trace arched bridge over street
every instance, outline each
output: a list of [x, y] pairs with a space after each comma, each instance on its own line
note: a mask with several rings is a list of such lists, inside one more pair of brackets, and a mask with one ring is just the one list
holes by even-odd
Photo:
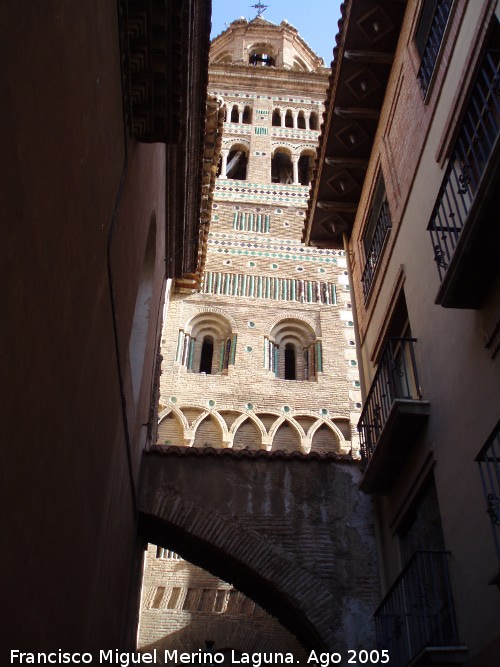
[[336, 651], [374, 646], [373, 612], [379, 598], [374, 532], [370, 499], [358, 490], [360, 471], [355, 461], [332, 454], [314, 454], [218, 449], [155, 446], [143, 456], [139, 520], [140, 531], [147, 541], [175, 550], [186, 559], [232, 584], [275, 616], [296, 635], [307, 649]]

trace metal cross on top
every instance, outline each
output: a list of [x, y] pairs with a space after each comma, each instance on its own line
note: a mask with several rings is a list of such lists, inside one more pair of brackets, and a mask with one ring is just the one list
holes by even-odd
[[260, 1], [250, 7], [257, 9], [257, 17], [260, 17], [261, 15], [268, 7], [269, 6], [265, 5], [259, 0]]

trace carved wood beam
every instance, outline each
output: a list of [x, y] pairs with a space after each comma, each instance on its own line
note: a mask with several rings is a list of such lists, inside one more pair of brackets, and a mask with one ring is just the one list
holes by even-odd
[[368, 109], [360, 107], [340, 107], [336, 106], [334, 109], [335, 116], [346, 118], [366, 119], [373, 120], [378, 120], [380, 116], [380, 111], [375, 109]]
[[344, 50], [344, 57], [349, 60], [357, 62], [365, 63], [384, 64], [391, 65], [394, 58], [394, 53], [372, 51], [352, 50]]
[[317, 207], [323, 210], [328, 211], [334, 211], [348, 213], [355, 213], [357, 210], [357, 203], [351, 203], [332, 201], [317, 201]]
[[335, 167], [340, 166], [346, 168], [361, 169], [366, 170], [368, 166], [368, 159], [363, 159], [344, 157], [337, 157], [327, 156], [324, 161], [330, 166]]

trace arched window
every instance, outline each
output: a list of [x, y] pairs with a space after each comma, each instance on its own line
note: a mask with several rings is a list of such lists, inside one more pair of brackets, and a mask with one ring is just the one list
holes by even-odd
[[274, 152], [271, 165], [271, 179], [273, 183], [289, 184], [293, 183], [293, 170], [290, 151], [284, 148], [277, 148]]
[[322, 372], [322, 354], [321, 341], [317, 340], [315, 333], [311, 327], [303, 321], [290, 318], [285, 318], [275, 325], [269, 335], [265, 337], [264, 346], [264, 365], [268, 370], [273, 372], [276, 377], [286, 380], [315, 380], [318, 372]]
[[212, 374], [212, 365], [214, 346], [213, 336], [205, 336], [202, 343], [200, 361], [200, 365], [199, 369], [201, 373]]
[[184, 329], [180, 330], [179, 335], [176, 356], [176, 361], [186, 367], [188, 371], [209, 374], [213, 375], [223, 373], [235, 362], [237, 335], [233, 332], [229, 321], [220, 314], [207, 312], [196, 315]]
[[275, 56], [273, 47], [268, 44], [255, 44], [251, 49], [249, 55], [249, 64], [253, 66], [275, 66]]
[[292, 112], [289, 108], [286, 112], [285, 119], [285, 127], [292, 128], [293, 128], [293, 117]]
[[251, 124], [251, 108], [250, 106], [246, 106], [244, 107], [243, 116], [243, 123], [246, 124]]
[[299, 182], [303, 185], [309, 185], [312, 178], [312, 174], [314, 166], [315, 160], [315, 152], [311, 149], [307, 149], [301, 153], [298, 164], [298, 170]]
[[229, 121], [233, 123], [238, 123], [239, 119], [239, 114], [238, 107], [237, 105], [233, 105], [231, 112]]
[[228, 179], [245, 180], [247, 176], [248, 152], [247, 147], [241, 144], [236, 144], [231, 147], [228, 155], [226, 173]]
[[284, 379], [289, 380], [296, 380], [296, 362], [295, 345], [291, 343], [287, 343], [285, 346], [284, 373]]
[[299, 129], [306, 129], [306, 125], [304, 111], [299, 111], [297, 122], [297, 125]]
[[281, 126], [281, 117], [280, 112], [278, 108], [273, 109], [272, 120], [272, 126], [277, 126], [277, 127]]
[[310, 129], [313, 130], [317, 130], [319, 129], [318, 124], [318, 116], [317, 112], [313, 111], [312, 111], [310, 115]]

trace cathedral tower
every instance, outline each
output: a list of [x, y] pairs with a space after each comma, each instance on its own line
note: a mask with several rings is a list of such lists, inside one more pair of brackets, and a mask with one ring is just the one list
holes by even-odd
[[240, 18], [212, 42], [208, 92], [225, 100], [226, 118], [201, 292], [187, 294], [185, 288], [172, 293], [163, 335], [163, 369], [160, 400], [165, 409], [160, 415], [158, 444], [223, 448], [348, 453], [357, 448], [355, 429], [358, 417], [359, 388], [345, 252], [305, 247], [300, 241], [322, 114], [327, 76], [322, 60], [315, 55], [290, 24], [284, 21], [278, 27], [259, 17], [250, 22]]
[[[243, 450], [287, 453], [283, 456], [322, 456], [329, 453], [358, 458], [356, 426], [359, 417], [360, 397], [353, 324], [345, 252], [304, 246], [301, 239], [329, 72], [290, 23], [272, 24], [259, 16], [253, 20], [237, 19], [212, 42], [209, 72], [209, 95], [222, 99], [227, 109], [208, 237], [205, 268], [199, 291], [185, 281], [174, 285], [165, 318], [162, 339], [163, 362], [157, 443], [162, 446]], [[226, 612], [234, 622], [234, 591], [220, 581], [208, 605], [206, 575], [165, 555], [165, 550], [150, 546], [145, 577], [140, 642], [144, 648], [160, 640], [161, 629], [181, 632], [182, 622], [173, 620], [174, 610]], [[263, 618], [265, 614], [242, 596], [238, 607]], [[268, 630], [268, 637], [284, 642], [278, 631]], [[201, 647], [187, 641], [184, 634], [183, 642], [190, 650]], [[161, 610], [171, 621], [159, 621]], [[174, 639], [161, 646], [176, 646]]]

